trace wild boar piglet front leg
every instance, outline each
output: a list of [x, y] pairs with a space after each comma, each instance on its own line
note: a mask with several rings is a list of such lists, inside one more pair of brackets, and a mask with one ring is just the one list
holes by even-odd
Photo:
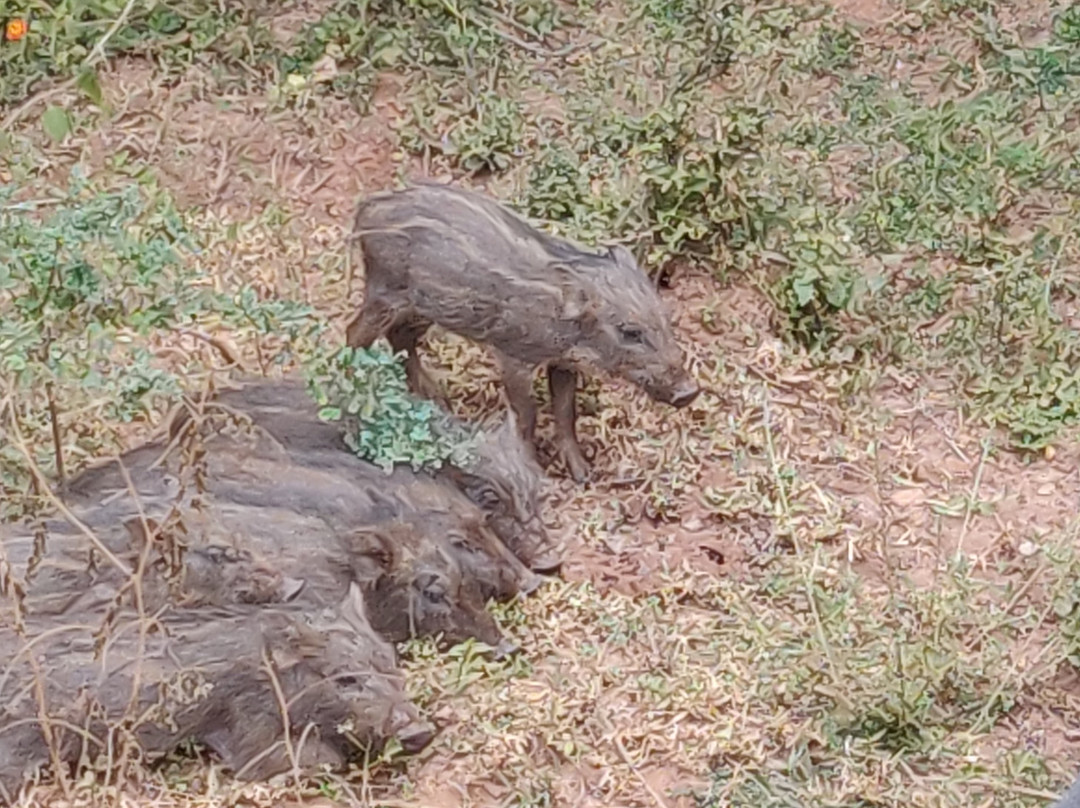
[[445, 408], [449, 408], [449, 403], [440, 391], [438, 383], [434, 379], [425, 369], [418, 351], [418, 343], [430, 327], [430, 322], [414, 317], [393, 325], [388, 332], [388, 340], [395, 353], [406, 351], [405, 369], [406, 378], [410, 388], [415, 394], [435, 401]]
[[377, 339], [385, 333], [399, 314], [391, 306], [375, 298], [367, 297], [360, 308], [346, 326], [346, 345], [351, 348], [367, 348]]
[[555, 364], [548, 366], [548, 379], [551, 395], [555, 427], [555, 438], [556, 446], [572, 477], [577, 483], [583, 483], [588, 479], [590, 467], [583, 455], [576, 434], [576, 405], [575, 401], [577, 374], [573, 368]]

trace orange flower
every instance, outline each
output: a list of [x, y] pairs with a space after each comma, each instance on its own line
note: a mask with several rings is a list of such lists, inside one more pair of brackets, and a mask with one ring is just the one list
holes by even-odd
[[14, 42], [23, 38], [26, 34], [28, 30], [28, 24], [26, 20], [20, 19], [12, 19], [7, 22], [5, 28], [5, 38], [7, 41]]

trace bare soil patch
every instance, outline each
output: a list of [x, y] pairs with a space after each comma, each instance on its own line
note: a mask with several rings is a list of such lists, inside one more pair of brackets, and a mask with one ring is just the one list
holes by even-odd
[[395, 103], [398, 78], [382, 76], [371, 98], [372, 114], [362, 115], [346, 101], [323, 99], [317, 104], [299, 101], [290, 106], [259, 94], [216, 95], [206, 75], [193, 70], [175, 83], [156, 78], [154, 68], [143, 60], [129, 59], [117, 61], [103, 77], [105, 98], [118, 109], [116, 115], [89, 136], [85, 162], [98, 169], [121, 151], [133, 161], [156, 163], [163, 182], [183, 206], [209, 206], [223, 217], [239, 220], [255, 217], [273, 204], [316, 223], [346, 224], [358, 196], [389, 185], [397, 169], [396, 140], [391, 124], [401, 111]]

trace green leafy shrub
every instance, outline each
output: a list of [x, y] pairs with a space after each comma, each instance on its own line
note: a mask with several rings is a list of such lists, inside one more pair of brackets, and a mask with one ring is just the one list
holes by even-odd
[[444, 92], [414, 101], [411, 116], [402, 131], [402, 145], [413, 152], [446, 155], [454, 167], [469, 172], [498, 172], [509, 167], [513, 158], [523, 153], [524, 121], [518, 101], [506, 94], [490, 91], [475, 94], [466, 93], [462, 102], [449, 102]]
[[759, 122], [737, 110], [723, 121], [727, 127], [719, 138], [696, 133], [691, 114], [692, 100], [683, 99], [640, 116], [613, 110], [578, 111], [581, 120], [580, 143], [575, 149], [550, 145], [534, 156], [528, 182], [515, 202], [530, 215], [564, 224], [571, 235], [591, 241], [633, 237], [648, 251], [648, 265], [656, 272], [675, 256], [715, 261], [721, 244], [729, 237], [743, 217], [740, 201], [727, 193], [742, 168], [739, 161], [749, 158], [760, 130]]
[[[237, 332], [273, 334], [287, 345], [316, 335], [322, 328], [308, 308], [286, 301], [263, 301], [250, 286], [218, 293], [197, 263], [198, 243], [166, 196], [151, 186], [132, 184], [113, 189], [96, 188], [74, 170], [68, 187], [54, 190], [48, 197], [24, 201], [16, 186], [0, 186], [0, 339], [0, 399], [11, 403], [0, 415], [0, 494], [26, 489], [29, 471], [24, 459], [12, 446], [16, 426], [44, 473], [63, 477], [65, 457], [81, 461], [109, 442], [115, 424], [142, 419], [184, 390], [188, 371], [197, 372], [197, 361], [185, 368], [169, 366], [157, 359], [152, 347], [159, 336], [184, 327], [196, 329], [225, 325]], [[16, 500], [0, 495], [6, 506]]]
[[9, 385], [30, 395], [55, 380], [68, 379], [90, 390], [108, 387], [106, 380], [116, 380], [118, 367], [126, 367], [124, 386], [115, 390], [117, 396], [111, 400], [114, 415], [133, 414], [133, 398], [156, 391], [174, 392], [176, 387], [148, 366], [148, 354], [123, 349], [116, 339], [132, 332], [145, 335], [150, 330], [189, 319], [192, 290], [177, 270], [186, 235], [174, 210], [166, 203], [149, 211], [138, 186], [96, 195], [76, 172], [65, 198], [44, 203], [45, 216], [37, 216], [37, 204], [13, 202], [14, 187], [0, 187], [0, 299], [7, 314], [0, 322], [0, 369]]
[[1080, 3], [1074, 2], [1058, 14], [1054, 22], [1054, 32], [1061, 41], [1075, 44], [1080, 43]]
[[1040, 450], [1054, 441], [1061, 428], [1080, 422], [1080, 335], [1064, 321], [1052, 303], [1055, 298], [1068, 304], [1064, 310], [1074, 309], [1077, 297], [1053, 271], [1064, 246], [1061, 239], [1040, 231], [1019, 244], [1003, 237], [986, 245], [990, 260], [982, 274], [993, 282], [984, 281], [977, 297], [969, 305], [969, 314], [958, 323], [952, 334], [958, 361], [965, 362], [971, 369], [968, 391], [991, 422], [1006, 428], [1015, 446], [1025, 450]]
[[[339, 54], [346, 69], [361, 70], [385, 67], [422, 66], [428, 68], [444, 69], [485, 62], [502, 52], [504, 42], [492, 27], [486, 11], [490, 4], [469, 0], [452, 4], [434, 0], [338, 0], [317, 21], [304, 27], [296, 45], [289, 51], [279, 54], [279, 65], [286, 72], [303, 72], [329, 52]], [[543, 25], [544, 7], [553, 5], [547, 2], [529, 3], [533, 12], [531, 16], [523, 9], [523, 17], [535, 18], [536, 25]], [[512, 11], [516, 4], [507, 4]]]
[[1069, 663], [1076, 668], [1080, 670], [1080, 585], [1074, 582], [1055, 598], [1053, 605], [1054, 612], [1058, 620], [1059, 630], [1065, 642], [1066, 648], [1066, 657]]
[[807, 66], [818, 72], [833, 72], [849, 69], [854, 65], [860, 54], [860, 38], [856, 30], [851, 25], [835, 26], [823, 25], [818, 33], [817, 58]]
[[460, 464], [466, 463], [474, 433], [463, 424], [454, 421], [434, 403], [412, 395], [408, 389], [403, 363], [381, 344], [367, 349], [342, 348], [332, 355], [314, 357], [305, 366], [309, 390], [321, 408], [319, 417], [329, 421], [342, 421], [346, 427], [345, 438], [347, 443], [359, 456], [388, 470], [397, 463], [407, 463], [416, 470], [423, 468], [438, 468], [448, 461]]
[[[839, 333], [834, 315], [851, 309], [867, 290], [867, 278], [853, 268], [855, 253], [850, 243], [849, 234], [838, 230], [836, 223], [821, 219], [821, 211], [806, 209], [806, 228], [794, 230], [785, 240], [785, 252], [793, 263], [771, 288], [774, 298], [784, 314], [784, 332], [807, 347], [824, 347], [830, 345]], [[816, 226], [810, 223], [816, 219]]]

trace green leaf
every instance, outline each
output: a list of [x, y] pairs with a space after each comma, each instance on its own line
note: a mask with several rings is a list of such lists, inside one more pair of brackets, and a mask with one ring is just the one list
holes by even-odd
[[402, 49], [394, 45], [389, 45], [374, 53], [372, 57], [372, 62], [377, 65], [388, 67], [392, 66], [398, 62], [404, 54]]
[[56, 106], [49, 106], [43, 114], [41, 119], [44, 130], [54, 141], [61, 142], [70, 133], [72, 128], [71, 121], [67, 113], [63, 108]]
[[835, 309], [844, 309], [850, 300], [850, 290], [845, 282], [838, 280], [834, 280], [827, 289], [826, 294], [826, 298], [829, 304]]
[[4, 364], [9, 371], [18, 372], [26, 369], [27, 365], [27, 362], [25, 358], [15, 354], [5, 357]]
[[100, 108], [104, 106], [103, 95], [96, 70], [89, 68], [81, 71], [76, 80], [77, 85], [90, 101]]
[[809, 277], [804, 276], [794, 279], [792, 285], [792, 289], [795, 294], [798, 306], [805, 306], [809, 301], [815, 297], [815, 278], [812, 276]]

